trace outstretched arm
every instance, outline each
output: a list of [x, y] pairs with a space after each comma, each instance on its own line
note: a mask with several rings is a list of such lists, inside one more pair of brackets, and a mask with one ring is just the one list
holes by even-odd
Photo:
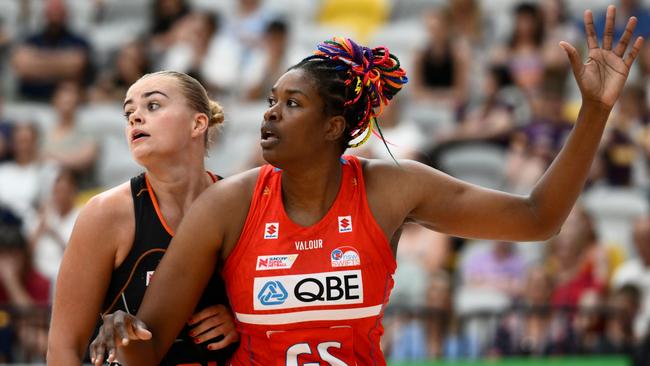
[[[586, 11], [584, 16], [589, 52], [587, 62], [583, 64], [573, 46], [565, 42], [559, 44], [568, 54], [575, 78], [581, 91], [583, 102], [576, 124], [565, 145], [555, 160], [527, 197], [508, 194], [478, 187], [458, 180], [417, 163], [402, 163], [402, 169], [384, 167], [379, 169], [390, 169], [401, 178], [383, 183], [382, 194], [400, 195], [402, 199], [387, 211], [382, 207], [373, 208], [373, 211], [400, 212], [413, 219], [444, 233], [465, 237], [521, 241], [546, 239], [558, 232], [582, 189], [603, 132], [609, 114], [623, 88], [633, 62], [643, 43], [641, 36], [635, 40], [628, 54], [624, 56], [637, 22], [636, 18], [630, 19], [618, 45], [612, 50], [615, 8], [611, 5], [608, 9], [603, 44], [599, 49], [591, 11]], [[401, 217], [392, 217], [381, 223], [389, 233]], [[396, 215], [389, 213], [377, 216], [386, 217]], [[384, 171], [376, 176], [386, 176]]]

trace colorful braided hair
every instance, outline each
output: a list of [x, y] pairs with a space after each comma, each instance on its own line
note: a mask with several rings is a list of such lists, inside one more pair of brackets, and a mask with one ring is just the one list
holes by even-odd
[[359, 146], [366, 142], [372, 133], [381, 139], [392, 156], [377, 120], [383, 109], [408, 80], [405, 71], [401, 68], [398, 58], [385, 47], [368, 48], [357, 44], [348, 38], [335, 37], [320, 44], [314, 53], [289, 69], [300, 69], [309, 73], [318, 81], [320, 95], [324, 102], [325, 112], [329, 115], [342, 115], [346, 121], [346, 128], [344, 134], [343, 148]]

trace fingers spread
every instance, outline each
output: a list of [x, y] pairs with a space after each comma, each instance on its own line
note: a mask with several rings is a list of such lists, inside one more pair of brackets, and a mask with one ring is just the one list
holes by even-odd
[[629, 20], [616, 48], [613, 52], [620, 57], [622, 57], [624, 53], [628, 46], [630, 40], [633, 34], [638, 21], [636, 17], [631, 17]]
[[632, 48], [624, 60], [625, 64], [629, 67], [631, 67], [634, 61], [641, 49], [643, 45], [644, 40], [643, 37], [637, 37], [632, 47]]
[[613, 5], [609, 5], [607, 9], [606, 16], [606, 20], [604, 32], [603, 37], [603, 49], [609, 50], [613, 49], [612, 48], [614, 33], [614, 26], [616, 9]]
[[588, 48], [591, 49], [598, 48], [598, 42], [596, 33], [593, 20], [593, 15], [591, 10], [586, 10], [584, 14], [584, 19], [585, 31], [587, 36], [587, 40]]
[[559, 45], [563, 48], [567, 55], [571, 64], [574, 74], [579, 75], [580, 71], [583, 66], [583, 64], [577, 51], [572, 45], [566, 42], [562, 41]]

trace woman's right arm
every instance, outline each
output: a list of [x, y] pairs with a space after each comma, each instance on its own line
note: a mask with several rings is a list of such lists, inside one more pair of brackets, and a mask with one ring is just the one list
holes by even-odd
[[70, 366], [81, 365], [89, 339], [100, 316], [101, 309], [120, 247], [123, 251], [126, 243], [133, 240], [134, 225], [132, 204], [129, 204], [130, 197], [121, 186], [91, 199], [81, 212], [76, 222], [62, 261], [57, 280], [48, 343], [47, 362], [48, 366]]

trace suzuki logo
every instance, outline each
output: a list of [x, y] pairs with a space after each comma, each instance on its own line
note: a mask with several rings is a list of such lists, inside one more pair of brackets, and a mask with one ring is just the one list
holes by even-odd
[[278, 239], [279, 233], [279, 223], [275, 222], [277, 223], [265, 223], [264, 239]]
[[258, 295], [258, 298], [263, 305], [278, 305], [283, 304], [288, 297], [288, 293], [280, 281], [269, 281], [263, 286]]

